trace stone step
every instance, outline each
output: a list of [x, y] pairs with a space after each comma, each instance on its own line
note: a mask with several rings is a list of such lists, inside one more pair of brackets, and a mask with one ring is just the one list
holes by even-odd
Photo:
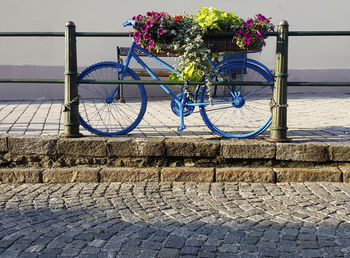
[[[59, 178], [67, 173], [68, 179], [61, 179], [65, 182], [79, 182], [81, 176], [86, 182], [132, 181], [171, 181], [226, 182], [230, 181], [261, 182], [318, 181], [346, 182], [348, 177], [347, 173], [350, 167], [350, 142], [305, 142], [275, 143], [267, 142], [263, 138], [242, 140], [236, 139], [222, 139], [218, 138], [206, 139], [197, 137], [193, 138], [169, 138], [157, 137], [153, 138], [101, 137], [65, 138], [55, 136], [31, 136], [10, 134], [0, 136], [0, 168], [3, 174], [1, 182], [60, 182]], [[26, 170], [30, 171], [35, 168], [35, 176], [26, 176]], [[52, 181], [48, 175], [53, 175]]]
[[339, 182], [350, 183], [350, 167], [346, 166], [340, 166], [338, 167], [306, 168], [265, 168], [231, 167], [219, 168], [207, 167], [203, 168], [193, 167], [174, 167], [152, 168], [120, 167], [93, 168], [85, 167], [57, 168], [44, 169], [40, 168], [4, 168], [0, 169], [0, 183], [87, 183], [128, 182], [194, 182], [198, 183], [229, 182], [264, 183], [308, 182]]

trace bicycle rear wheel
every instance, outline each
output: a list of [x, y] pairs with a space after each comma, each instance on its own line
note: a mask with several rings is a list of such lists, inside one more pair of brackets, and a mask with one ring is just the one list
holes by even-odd
[[[270, 126], [271, 122], [270, 101], [272, 97], [273, 88], [270, 86], [242, 86], [236, 85], [234, 86], [218, 86], [216, 90], [214, 86], [210, 89], [212, 94], [209, 94], [207, 87], [203, 87], [201, 93], [200, 100], [203, 104], [210, 102], [208, 96], [212, 95], [212, 101], [213, 105], [209, 104], [200, 106], [200, 113], [205, 123], [211, 131], [223, 137], [246, 138], [254, 137], [262, 133]], [[241, 61], [234, 62], [234, 61], [219, 67], [217, 75], [212, 77], [211, 80], [224, 81], [232, 80], [249, 81], [264, 81], [269, 82], [273, 81], [273, 75], [265, 69], [253, 63]]]
[[[98, 84], [79, 84], [79, 91], [80, 99], [79, 103], [80, 121], [82, 126], [87, 130], [95, 134], [109, 136], [126, 134], [135, 128], [141, 121], [146, 109], [147, 103], [147, 96], [143, 85], [132, 85]], [[85, 69], [79, 76], [79, 80], [118, 80], [124, 66], [122, 64], [113, 62], [102, 62], [93, 65]], [[141, 80], [131, 69], [127, 68], [124, 80]]]

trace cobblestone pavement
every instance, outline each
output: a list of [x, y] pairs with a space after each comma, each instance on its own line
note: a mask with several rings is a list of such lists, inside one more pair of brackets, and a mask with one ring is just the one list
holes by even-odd
[[195, 184], [191, 183], [122, 183], [100, 184], [40, 184], [0, 185], [0, 257], [67, 257], [71, 256], [86, 257], [230, 257], [237, 255], [244, 257], [265, 257], [269, 256], [292, 257], [350, 257], [350, 184], [323, 183], [260, 184], [230, 183]]
[[[349, 114], [350, 100], [350, 95], [346, 93], [338, 93], [328, 94], [289, 94], [288, 99], [288, 123], [289, 131], [288, 136], [295, 140], [334, 141], [350, 141], [350, 118]], [[10, 133], [42, 135], [57, 135], [63, 133], [63, 117], [61, 112], [62, 104], [60, 101], [51, 101], [37, 100], [35, 101], [5, 101], [0, 102], [0, 133]], [[147, 111], [139, 126], [128, 135], [132, 137], [156, 137], [179, 136], [184, 137], [188, 136], [215, 137], [203, 122], [198, 110], [184, 120], [188, 128], [179, 134], [176, 130], [179, 124], [179, 118], [172, 113], [170, 106], [170, 100], [149, 99]], [[82, 133], [86, 135], [91, 134], [82, 128]], [[264, 133], [269, 136], [269, 131]]]

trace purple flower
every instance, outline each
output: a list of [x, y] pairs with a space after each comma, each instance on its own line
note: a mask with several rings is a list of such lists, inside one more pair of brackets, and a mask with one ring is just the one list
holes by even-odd
[[261, 22], [266, 20], [266, 17], [261, 14], [257, 14], [256, 16], [257, 20]]
[[151, 38], [151, 37], [150, 33], [145, 33], [144, 36], [145, 41], [146, 40], [150, 40]]
[[147, 32], [148, 28], [147, 26], [142, 26], [141, 29], [142, 32]]
[[135, 39], [139, 39], [141, 37], [141, 33], [139, 31], [135, 31], [134, 36]]
[[243, 40], [244, 45], [250, 45], [250, 42], [251, 38], [249, 38], [245, 37]]
[[263, 38], [263, 34], [258, 30], [255, 36], [257, 36], [255, 37], [260, 39]]
[[158, 30], [158, 34], [161, 35], [165, 32], [164, 31], [163, 28], [159, 28]]
[[242, 34], [242, 30], [237, 30], [239, 31], [235, 31], [237, 32], [235, 33], [237, 36]]
[[150, 40], [149, 45], [150, 48], [154, 48], [155, 42], [152, 40]]
[[161, 20], [160, 16], [159, 18], [158, 16], [156, 19], [156, 22], [160, 22]]
[[245, 24], [245, 27], [248, 28], [252, 26], [253, 21], [254, 20], [250, 18], [250, 20], [249, 18]]
[[153, 15], [152, 12], [147, 12], [147, 16], [150, 17], [154, 16]]
[[146, 23], [147, 28], [148, 27], [151, 27], [153, 24], [154, 23], [150, 20], [149, 19]]
[[272, 31], [275, 31], [275, 27], [272, 25], [272, 27], [271, 25], [269, 29]]

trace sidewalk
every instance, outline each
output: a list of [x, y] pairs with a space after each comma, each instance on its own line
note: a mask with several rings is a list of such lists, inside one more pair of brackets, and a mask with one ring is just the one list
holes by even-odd
[[[337, 93], [333, 94], [289, 94], [288, 99], [288, 135], [292, 140], [301, 141], [337, 141], [341, 142], [350, 141], [350, 118], [349, 114], [350, 106], [350, 94], [342, 93]], [[63, 133], [63, 115], [61, 111], [62, 105], [62, 101], [52, 100], [36, 100], [32, 101], [0, 101], [0, 134], [48, 135], [58, 135]], [[149, 99], [146, 113], [143, 119], [139, 125], [135, 130], [128, 134], [129, 137], [200, 137], [209, 138], [218, 137], [211, 132], [203, 122], [198, 109], [190, 116], [184, 119], [188, 129], [180, 133], [176, 130], [179, 124], [179, 118], [172, 113], [170, 106], [170, 99]], [[82, 127], [80, 132], [86, 135], [92, 135]], [[263, 135], [268, 136], [269, 130]]]
[[224, 257], [349, 257], [349, 221], [350, 206], [348, 201], [350, 192], [349, 184], [326, 183], [256, 184], [219, 183], [207, 184], [179, 183], [165, 183], [161, 184], [146, 182], [134, 184], [121, 183], [99, 184], [44, 184], [0, 185], [0, 257], [38, 257], [42, 258], [65, 257], [150, 257], [167, 258]]

